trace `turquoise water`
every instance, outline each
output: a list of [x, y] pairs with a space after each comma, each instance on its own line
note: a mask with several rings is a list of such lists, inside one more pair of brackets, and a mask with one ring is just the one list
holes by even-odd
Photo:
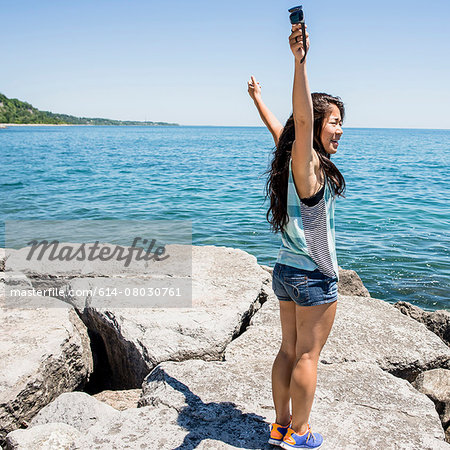
[[[0, 146], [2, 157], [0, 189], [2, 220], [136, 219], [140, 220], [191, 219], [193, 223], [193, 244], [198, 245], [210, 244], [240, 248], [256, 256], [260, 264], [274, 265], [281, 237], [270, 233], [265, 217], [267, 204], [264, 200], [264, 171], [268, 168], [273, 144], [269, 133], [262, 127], [11, 127], [0, 131]], [[400, 300], [408, 301], [428, 310], [449, 309], [450, 249], [449, 163], [450, 155], [450, 130], [344, 129], [344, 136], [333, 160], [345, 177], [347, 185], [346, 198], [338, 198], [336, 206], [336, 235], [339, 266], [357, 271], [372, 296], [393, 303]]]

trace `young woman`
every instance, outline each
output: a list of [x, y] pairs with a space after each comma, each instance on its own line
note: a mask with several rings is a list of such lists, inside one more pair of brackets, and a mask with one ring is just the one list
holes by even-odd
[[[248, 83], [248, 92], [254, 101], [262, 119], [272, 134], [276, 145], [266, 187], [270, 202], [267, 218], [274, 232], [281, 232], [282, 242], [274, 269], [272, 287], [279, 301], [282, 337], [281, 347], [275, 359], [272, 370], [272, 390], [276, 416], [275, 422], [271, 424], [269, 443], [288, 449], [303, 448], [320, 448], [324, 438], [318, 433], [312, 433], [309, 423], [309, 417], [315, 394], [319, 356], [333, 325], [337, 306], [337, 283], [339, 276], [335, 247], [334, 208], [336, 197], [343, 196], [345, 185], [344, 177], [330, 159], [337, 151], [343, 131], [341, 127], [344, 116], [344, 106], [340, 99], [323, 93], [310, 93], [306, 70], [306, 62], [300, 63], [305, 53], [302, 42], [302, 31], [299, 25], [294, 25], [289, 39], [290, 47], [295, 58], [295, 70], [293, 90], [293, 113], [283, 127], [263, 103], [260, 86], [253, 76]], [[309, 47], [309, 36], [306, 32], [307, 42], [307, 51]]]

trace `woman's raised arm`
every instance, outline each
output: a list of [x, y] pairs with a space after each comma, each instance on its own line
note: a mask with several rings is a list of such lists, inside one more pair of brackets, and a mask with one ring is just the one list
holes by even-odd
[[260, 85], [252, 75], [251, 79], [248, 83], [248, 92], [250, 96], [253, 100], [262, 120], [272, 135], [276, 146], [278, 145], [278, 141], [281, 134], [283, 130], [283, 126], [274, 115], [267, 107], [264, 103], [262, 99], [261, 93], [261, 89]]
[[[295, 58], [295, 70], [292, 99], [293, 103], [293, 116], [295, 128], [295, 139], [292, 150], [292, 167], [294, 174], [297, 173], [303, 181], [303, 187], [307, 178], [314, 177], [314, 161], [313, 138], [313, 107], [306, 69], [306, 59], [300, 63], [305, 54], [303, 47], [303, 39], [301, 25], [292, 25], [292, 32], [289, 39], [291, 50]], [[307, 43], [307, 47], [306, 52], [309, 48], [309, 36], [306, 31]], [[304, 190], [309, 190], [307, 186]]]

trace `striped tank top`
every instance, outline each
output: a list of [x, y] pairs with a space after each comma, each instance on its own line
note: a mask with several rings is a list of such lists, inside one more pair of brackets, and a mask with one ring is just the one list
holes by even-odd
[[334, 220], [335, 198], [332, 194], [329, 184], [325, 181], [324, 187], [315, 195], [321, 198], [318, 203], [310, 206], [308, 201], [302, 201], [299, 197], [293, 180], [291, 164], [292, 160], [289, 161], [289, 172], [287, 204], [288, 221], [281, 232], [282, 242], [277, 259], [278, 263], [310, 271], [318, 269], [327, 276], [339, 279], [339, 273], [335, 245], [335, 233]]

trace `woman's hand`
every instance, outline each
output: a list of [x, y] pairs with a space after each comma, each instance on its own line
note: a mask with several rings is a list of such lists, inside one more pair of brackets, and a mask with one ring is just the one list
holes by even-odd
[[306, 53], [303, 47], [303, 34], [301, 24], [292, 25], [292, 32], [289, 38], [290, 47], [295, 59], [299, 62], [301, 61], [309, 49], [310, 44], [309, 41], [309, 34], [306, 30], [307, 26], [305, 24], [306, 39]]
[[254, 101], [258, 99], [261, 99], [261, 87], [259, 81], [258, 83], [254, 77], [255, 76], [251, 76], [251, 80], [249, 81], [248, 82], [248, 92], [250, 96]]

